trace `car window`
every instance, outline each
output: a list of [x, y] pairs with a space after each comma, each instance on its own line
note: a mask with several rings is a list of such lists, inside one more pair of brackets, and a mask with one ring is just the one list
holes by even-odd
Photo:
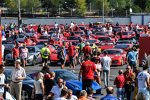
[[95, 33], [95, 35], [105, 35], [105, 33], [102, 33], [98, 32], [100, 33]]
[[19, 35], [19, 38], [24, 38], [26, 36], [23, 35]]
[[128, 35], [128, 32], [122, 32], [122, 35]]
[[100, 41], [110, 41], [112, 40], [108, 37], [102, 37], [97, 39]]
[[74, 32], [74, 34], [83, 34], [83, 32]]
[[94, 43], [97, 41], [95, 40], [88, 40], [85, 42]]
[[107, 50], [105, 51], [109, 54], [121, 54], [121, 51], [117, 50]]
[[49, 37], [47, 36], [43, 36], [39, 37], [39, 39], [49, 39]]
[[35, 53], [35, 47], [27, 47], [30, 54], [31, 53]]
[[68, 37], [68, 40], [79, 40], [79, 37]]
[[69, 71], [55, 71], [56, 76], [55, 79], [58, 80], [56, 79], [61, 78], [66, 81], [69, 80], [77, 80], [77, 76], [73, 73]]
[[120, 48], [120, 49], [124, 48], [128, 48], [130, 46], [128, 45], [116, 45], [115, 48]]

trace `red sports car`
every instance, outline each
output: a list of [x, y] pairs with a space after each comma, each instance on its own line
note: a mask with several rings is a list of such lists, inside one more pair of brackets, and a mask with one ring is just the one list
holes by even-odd
[[[127, 61], [126, 56], [126, 52], [124, 50], [120, 49], [106, 49], [108, 50], [104, 50], [107, 52], [109, 57], [111, 57], [112, 61], [112, 65], [119, 65], [117, 66], [124, 65]], [[101, 54], [101, 58], [102, 57], [105, 55]]]

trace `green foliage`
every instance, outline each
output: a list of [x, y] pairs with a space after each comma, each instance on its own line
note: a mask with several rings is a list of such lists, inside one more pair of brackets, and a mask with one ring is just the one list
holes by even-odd
[[142, 12], [142, 9], [138, 6], [136, 5], [132, 7], [134, 13], [138, 13]]
[[76, 11], [79, 15], [84, 16], [84, 15], [86, 11], [86, 4], [85, 0], [77, 0], [75, 1], [76, 5]]
[[146, 2], [146, 6], [145, 11], [149, 13], [150, 13], [150, 0], [147, 0]]

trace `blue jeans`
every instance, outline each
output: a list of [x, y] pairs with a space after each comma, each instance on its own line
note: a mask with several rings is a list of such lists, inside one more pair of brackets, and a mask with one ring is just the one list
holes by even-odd
[[103, 70], [103, 78], [105, 87], [109, 86], [109, 70]]
[[124, 88], [117, 88], [117, 96], [118, 100], [124, 100], [124, 96], [125, 90]]

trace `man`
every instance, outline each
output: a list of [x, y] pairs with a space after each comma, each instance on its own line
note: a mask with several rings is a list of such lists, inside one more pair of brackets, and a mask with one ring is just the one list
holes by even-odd
[[64, 88], [65, 89], [62, 89], [60, 97], [55, 100], [69, 100], [67, 98], [68, 94], [68, 90]]
[[15, 62], [19, 57], [19, 48], [18, 44], [15, 44], [15, 46], [12, 50], [12, 57], [14, 62], [14, 66], [16, 66]]
[[66, 88], [65, 83], [63, 79], [59, 78], [57, 81], [57, 85], [52, 87], [52, 88], [49, 95], [46, 97], [51, 100], [52, 98], [55, 99], [59, 98], [62, 90], [64, 88]]
[[75, 69], [75, 65], [76, 51], [76, 47], [72, 45], [71, 41], [69, 44], [68, 50], [69, 60], [71, 69], [73, 66], [73, 72]]
[[6, 80], [5, 75], [4, 73], [3, 73], [5, 69], [4, 65], [0, 65], [0, 97], [5, 98], [5, 97], [4, 93], [5, 95], [4, 87], [8, 87], [8, 84], [5, 83], [5, 78]]
[[104, 57], [101, 58], [102, 68], [103, 72], [103, 76], [104, 82], [105, 87], [109, 86], [109, 81], [110, 69], [111, 63], [111, 59], [107, 54], [106, 50], [104, 53]]
[[68, 95], [67, 100], [78, 100], [78, 98], [74, 95], [73, 94], [72, 90], [70, 89], [68, 89]]
[[80, 78], [82, 74], [82, 90], [85, 90], [89, 88], [92, 88], [92, 84], [94, 79], [94, 75], [95, 71], [98, 77], [99, 78], [101, 77], [99, 76], [98, 75], [98, 71], [97, 73], [95, 62], [94, 64], [91, 60], [90, 62], [90, 58], [91, 57], [87, 56], [86, 55], [85, 60], [82, 64], [80, 70], [78, 79], [79, 79], [80, 82]]
[[45, 66], [47, 66], [47, 62], [50, 55], [50, 49], [49, 51], [47, 43], [44, 43], [44, 46], [41, 50], [42, 63], [43, 68]]
[[26, 78], [26, 74], [25, 69], [20, 66], [21, 61], [19, 60], [21, 59], [18, 59], [15, 61], [16, 65], [12, 72], [12, 78], [11, 87], [10, 91], [11, 89], [11, 93], [15, 98], [16, 96], [16, 100], [21, 100], [21, 96], [22, 86], [22, 81]]
[[82, 90], [79, 95], [79, 99], [77, 100], [88, 100], [87, 96], [87, 92], [86, 91], [82, 89]]
[[99, 100], [119, 100], [113, 95], [114, 91], [113, 87], [107, 87], [106, 91], [107, 93], [108, 94]]
[[118, 100], [124, 100], [124, 89], [125, 79], [123, 74], [123, 70], [120, 70], [118, 71], [119, 75], [115, 78], [114, 85], [116, 85], [117, 89], [117, 96]]
[[84, 55], [82, 50], [85, 45], [83, 42], [82, 38], [80, 39], [79, 40], [80, 45], [79, 43], [79, 48], [78, 53], [79, 51], [78, 58], [79, 63], [81, 66], [83, 59], [83, 55]]
[[84, 54], [84, 56], [90, 56], [92, 53], [92, 48], [90, 47], [90, 43], [88, 42], [86, 42], [86, 44], [83, 48], [82, 50]]
[[150, 94], [149, 90], [150, 80], [150, 74], [147, 72], [148, 68], [148, 64], [144, 65], [146, 66], [143, 66], [143, 71], [139, 72], [138, 77], [137, 75], [138, 87], [138, 93], [141, 94], [139, 93], [143, 94], [146, 99], [144, 100], [150, 100]]
[[127, 56], [127, 60], [132, 69], [134, 68], [132, 67], [136, 67], [137, 57], [137, 52], [134, 51], [134, 48], [133, 48], [128, 52]]
[[132, 79], [134, 74], [133, 73], [132, 68], [131, 70], [131, 66], [127, 65], [126, 70], [123, 74], [124, 74], [125, 80], [125, 92], [127, 100], [130, 100], [132, 98], [132, 94], [131, 93], [133, 92], [133, 88], [132, 83], [133, 83], [133, 79]]

